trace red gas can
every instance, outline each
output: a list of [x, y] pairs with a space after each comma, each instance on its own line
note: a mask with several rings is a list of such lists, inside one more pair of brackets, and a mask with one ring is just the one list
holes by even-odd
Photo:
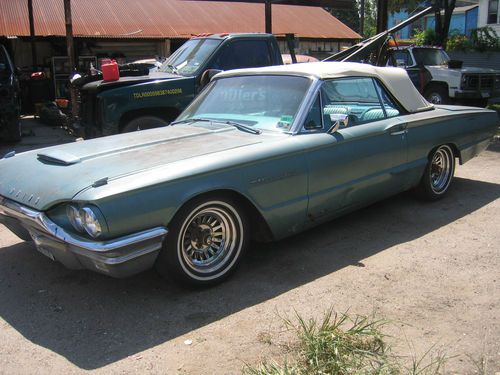
[[120, 78], [119, 73], [118, 65], [116, 61], [115, 60], [111, 60], [108, 62], [106, 62], [101, 65], [101, 68], [103, 76], [103, 80], [106, 81], [115, 81], [119, 79]]

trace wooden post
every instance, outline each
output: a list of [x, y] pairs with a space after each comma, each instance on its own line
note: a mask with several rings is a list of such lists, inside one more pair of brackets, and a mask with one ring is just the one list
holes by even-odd
[[388, 23], [388, 0], [377, 0], [377, 34], [383, 32], [387, 29]]
[[297, 60], [295, 52], [295, 38], [294, 34], [288, 33], [286, 35], [285, 33], [286, 39], [286, 40], [290, 54], [292, 63], [294, 64], [297, 63]]
[[[71, 0], [64, 0], [64, 11], [65, 17], [66, 35], [67, 53], [69, 61], [70, 69], [70, 74], [76, 70], [75, 55], [73, 33], [72, 25], [71, 4]], [[70, 88], [70, 92], [72, 108], [72, 112], [73, 118], [76, 118], [78, 114], [78, 107], [76, 89], [72, 86]]]
[[32, 0], [28, 0], [28, 15], [29, 19], [30, 39], [31, 49], [32, 61], [32, 65], [35, 67], [37, 64], [37, 57], [35, 39], [34, 41], [35, 33], [34, 24], [33, 9], [33, 5]]
[[271, 34], [272, 32], [272, 0], [265, 0], [265, 32]]

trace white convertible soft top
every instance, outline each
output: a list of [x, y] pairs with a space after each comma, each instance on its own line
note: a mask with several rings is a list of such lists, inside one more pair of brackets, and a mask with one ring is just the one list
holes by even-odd
[[424, 111], [433, 108], [433, 105], [425, 100], [415, 87], [409, 78], [405, 70], [401, 68], [385, 67], [377, 67], [367, 64], [343, 62], [314, 62], [310, 63], [306, 63], [258, 68], [230, 70], [217, 74], [216, 78], [235, 76], [261, 74], [268, 74], [312, 76], [321, 79], [327, 79], [343, 77], [377, 77], [408, 112], [412, 113]]

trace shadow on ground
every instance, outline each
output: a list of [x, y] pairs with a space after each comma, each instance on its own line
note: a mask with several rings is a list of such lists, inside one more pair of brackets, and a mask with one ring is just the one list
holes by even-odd
[[220, 286], [209, 289], [193, 291], [182, 290], [163, 281], [152, 271], [124, 280], [118, 280], [84, 271], [76, 272], [67, 270], [37, 253], [29, 244], [21, 243], [0, 250], [0, 316], [27, 339], [59, 354], [82, 369], [96, 369], [165, 342], [246, 308], [255, 305], [345, 267], [360, 264], [365, 258], [399, 244], [418, 238], [477, 210], [500, 197], [500, 185], [472, 180], [457, 178], [449, 195], [443, 200], [430, 204], [417, 201], [408, 194], [400, 195], [283, 241], [270, 244], [254, 244], [235, 276]]

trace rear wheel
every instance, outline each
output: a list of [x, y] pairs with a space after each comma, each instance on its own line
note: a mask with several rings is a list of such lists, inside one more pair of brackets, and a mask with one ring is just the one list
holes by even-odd
[[448, 190], [453, 178], [455, 167], [455, 159], [453, 151], [448, 145], [442, 145], [433, 151], [420, 182], [416, 189], [417, 195], [426, 200], [436, 200], [442, 198]]
[[142, 116], [131, 120], [121, 129], [121, 133], [133, 132], [134, 131], [149, 129], [160, 127], [168, 125], [166, 121], [158, 117], [152, 116]]
[[223, 197], [215, 197], [203, 198], [192, 200], [177, 213], [169, 226], [169, 231], [163, 248], [156, 262], [156, 268], [162, 276], [172, 278], [179, 283], [194, 285], [212, 285], [220, 282], [232, 273], [238, 264], [247, 246], [249, 239], [249, 228], [246, 216], [234, 201]]

